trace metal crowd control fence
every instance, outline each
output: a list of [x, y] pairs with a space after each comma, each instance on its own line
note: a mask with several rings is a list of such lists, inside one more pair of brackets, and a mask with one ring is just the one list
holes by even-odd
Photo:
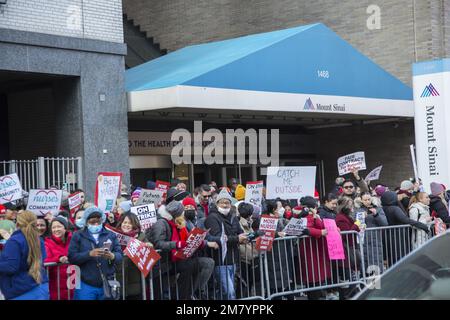
[[[340, 295], [353, 295], [358, 289], [371, 284], [381, 274], [414, 249], [414, 232], [422, 231], [407, 225], [367, 228], [362, 234], [355, 231], [341, 232], [346, 260], [329, 260], [326, 238], [317, 239], [308, 236], [276, 238], [273, 244], [272, 251], [259, 253], [255, 248], [255, 242], [237, 247], [233, 251], [228, 248], [226, 256], [222, 258], [222, 251], [208, 248], [200, 250], [192, 257], [183, 262], [172, 262], [169, 252], [158, 250], [162, 257], [145, 279], [136, 266], [125, 255], [121, 265], [117, 268], [116, 277], [121, 282], [122, 299], [157, 300], [182, 300], [187, 299], [218, 300], [251, 299], [273, 299], [297, 295], [313, 296], [319, 292], [338, 290]], [[56, 283], [60, 284], [59, 278], [61, 264], [46, 264], [47, 267], [58, 267], [58, 272], [49, 275], [58, 278]], [[425, 232], [426, 237], [420, 239], [417, 245], [421, 246], [434, 235]], [[60, 295], [61, 289], [58, 286], [58, 299], [66, 299]]]
[[16, 173], [21, 181], [22, 187], [23, 190], [28, 191], [31, 189], [44, 189], [52, 187], [56, 187], [59, 189], [66, 187], [68, 191], [72, 191], [78, 188], [83, 188], [82, 157], [62, 158], [58, 158], [40, 157], [36, 160], [14, 160], [0, 161], [0, 176]]

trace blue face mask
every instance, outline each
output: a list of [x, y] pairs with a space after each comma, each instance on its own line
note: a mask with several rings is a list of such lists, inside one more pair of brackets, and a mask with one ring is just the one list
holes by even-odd
[[95, 234], [96, 234], [100, 233], [102, 229], [102, 225], [101, 224], [99, 225], [88, 225], [88, 229], [90, 233]]
[[84, 227], [84, 222], [82, 218], [78, 219], [75, 221], [76, 226], [81, 229]]

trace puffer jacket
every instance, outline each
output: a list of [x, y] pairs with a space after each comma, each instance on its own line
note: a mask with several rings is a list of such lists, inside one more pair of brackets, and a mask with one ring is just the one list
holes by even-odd
[[[429, 206], [418, 202], [412, 204], [409, 210], [409, 217], [413, 220], [420, 222], [429, 226], [431, 225], [431, 218]], [[424, 231], [415, 229], [412, 233], [411, 242], [412, 240], [413, 250], [419, 247], [423, 244], [428, 240], [427, 234]]]

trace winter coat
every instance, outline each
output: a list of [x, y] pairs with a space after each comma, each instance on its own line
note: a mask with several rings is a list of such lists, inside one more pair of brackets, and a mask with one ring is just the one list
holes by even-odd
[[[410, 252], [411, 248], [410, 237], [410, 230], [406, 230], [403, 228], [390, 230], [389, 232], [385, 232], [385, 238], [387, 251], [386, 256], [389, 265], [393, 264]], [[422, 223], [411, 219], [410, 220], [399, 206], [397, 195], [395, 192], [387, 191], [381, 197], [383, 208], [390, 226], [401, 225], [410, 225], [414, 227], [428, 232], [428, 226]]]
[[[72, 300], [73, 298], [74, 291], [68, 289], [67, 284], [68, 275], [67, 270], [70, 264], [65, 264], [58, 266], [52, 266], [48, 268], [49, 274], [49, 282], [50, 300]], [[63, 255], [67, 257], [70, 243], [72, 238], [72, 232], [67, 232], [65, 236], [65, 240], [63, 243], [62, 239], [52, 236], [45, 239], [45, 246], [47, 254], [45, 261], [45, 263], [60, 263], [60, 259]], [[58, 286], [59, 288], [59, 299], [58, 296]], [[58, 273], [59, 275], [59, 285], [58, 282]]]
[[[114, 233], [103, 228], [99, 235], [98, 244], [87, 228], [81, 230], [74, 233], [69, 246], [69, 263], [80, 266], [81, 276], [81, 281], [91, 286], [99, 288], [103, 287], [102, 277], [96, 263], [99, 263], [103, 274], [108, 279], [113, 279], [115, 274], [115, 265], [119, 265], [122, 263], [123, 255], [121, 247]], [[103, 258], [91, 257], [88, 253], [95, 248], [102, 248], [104, 243], [108, 241], [109, 239], [112, 243], [110, 251], [114, 254], [115, 258], [112, 262]]]
[[313, 214], [308, 214], [306, 218], [307, 220], [307, 227], [310, 237], [303, 237], [299, 239], [299, 259], [301, 267], [301, 278], [304, 283], [314, 284], [315, 283], [322, 283], [331, 277], [330, 260], [328, 254], [328, 249], [325, 237], [322, 237], [322, 231], [325, 227], [322, 219], [318, 218], [314, 218]]
[[[241, 262], [246, 263], [250, 265], [253, 263], [253, 259], [257, 257], [259, 252], [256, 250], [255, 245], [255, 241], [253, 241], [253, 242], [245, 244], [240, 244], [239, 247]], [[245, 233], [253, 233], [254, 231], [248, 221], [248, 220], [241, 217], [239, 220], [240, 225], [242, 229]]]
[[222, 252], [220, 239], [222, 234], [222, 230], [224, 229], [227, 239], [227, 251], [224, 263], [221, 258], [221, 254], [213, 253], [213, 258], [215, 261], [216, 266], [237, 264], [239, 261], [239, 234], [244, 233], [239, 223], [239, 219], [235, 214], [233, 210], [226, 216], [218, 212], [218, 210], [216, 206], [210, 208], [209, 214], [205, 221], [205, 228], [210, 230], [209, 232], [210, 236], [208, 241], [214, 241], [218, 243], [220, 247], [218, 252]]
[[[343, 234], [342, 237], [345, 255], [346, 257], [344, 261], [344, 268], [354, 270], [359, 265], [354, 265], [360, 263], [361, 254], [359, 251], [358, 241], [358, 237], [353, 233]], [[336, 215], [336, 224], [341, 232], [348, 231], [355, 231], [359, 233], [360, 231], [359, 227], [355, 223], [353, 218], [341, 212]], [[355, 261], [353, 260], [356, 255], [357, 260]], [[352, 257], [348, 256], [352, 254]]]
[[[409, 210], [409, 217], [413, 220], [420, 222], [429, 226], [431, 225], [431, 220], [427, 220], [431, 218], [429, 206], [423, 204], [418, 202], [412, 204]], [[416, 229], [413, 230], [411, 239], [413, 248], [414, 250], [424, 244], [428, 239], [427, 233], [421, 230]]]
[[431, 195], [430, 198], [430, 211], [433, 213], [434, 210], [435, 215], [439, 218], [445, 223], [449, 224], [450, 222], [450, 218], [448, 209], [441, 198], [442, 197]]
[[[0, 256], [0, 289], [2, 293], [7, 300], [17, 297], [33, 289], [39, 285], [29, 274], [29, 267], [27, 262], [29, 249], [25, 236], [20, 229], [14, 232], [4, 246]], [[44, 267], [44, 262], [46, 255], [44, 241], [40, 238], [41, 253], [42, 257], [41, 280], [41, 284], [47, 283], [48, 281], [47, 273]]]
[[384, 267], [383, 260], [383, 231], [380, 229], [370, 229], [372, 228], [376, 228], [388, 226], [387, 219], [384, 212], [382, 208], [374, 206], [370, 207], [375, 209], [377, 213], [373, 214], [371, 213], [368, 208], [361, 204], [361, 205], [357, 212], [362, 212], [366, 213], [365, 222], [367, 229], [362, 236], [363, 240], [364, 257], [365, 267], [367, 268], [370, 266], [375, 265], [379, 267], [380, 272], [382, 272]]
[[336, 212], [331, 210], [327, 207], [324, 205], [320, 207], [319, 206], [318, 213], [322, 220], [323, 219], [333, 219], [333, 221], [336, 217]]

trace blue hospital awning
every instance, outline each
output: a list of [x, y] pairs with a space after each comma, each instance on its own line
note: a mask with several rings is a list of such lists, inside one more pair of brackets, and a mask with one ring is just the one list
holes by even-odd
[[289, 112], [330, 113], [383, 116], [403, 116], [410, 117], [414, 116], [412, 89], [387, 72], [357, 50], [324, 25], [315, 24], [186, 47], [126, 71], [126, 89], [128, 96], [129, 112], [171, 108], [183, 108]]

